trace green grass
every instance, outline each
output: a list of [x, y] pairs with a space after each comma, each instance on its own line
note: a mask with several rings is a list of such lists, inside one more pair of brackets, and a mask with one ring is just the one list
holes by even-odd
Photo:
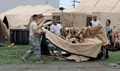
[[116, 51], [112, 52], [109, 51], [109, 55], [110, 57], [108, 59], [104, 60], [95, 60], [99, 62], [110, 63], [120, 64], [120, 51]]
[[[21, 61], [21, 57], [28, 51], [29, 47], [28, 45], [16, 45], [11, 48], [7, 48], [8, 44], [8, 42], [4, 43], [6, 44], [1, 44], [0, 42], [0, 45], [4, 45], [6, 47], [4, 48], [0, 48], [0, 64], [17, 64], [24, 63]], [[91, 62], [97, 62], [110, 63], [114, 63], [118, 64], [119, 63], [120, 65], [120, 51], [115, 51], [117, 52], [109, 52], [109, 54], [110, 58], [105, 60], [95, 60]], [[28, 63], [31, 63], [37, 61], [35, 59], [35, 55], [34, 55], [28, 59]], [[56, 60], [54, 57], [52, 58], [46, 61], [48, 61], [49, 62], [53, 62], [58, 61], [60, 60]]]
[[[15, 64], [24, 63], [21, 61], [21, 57], [24, 56], [25, 53], [29, 50], [29, 46], [27, 45], [16, 45], [10, 48], [7, 48], [7, 47], [9, 43], [7, 41], [5, 44], [1, 44], [0, 42], [0, 45], [4, 45], [5, 47], [4, 48], [0, 48], [0, 64]], [[36, 61], [34, 53], [28, 60], [28, 63], [31, 63]], [[47, 61], [49, 62], [58, 61], [58, 59], [57, 61], [54, 57], [48, 60]]]

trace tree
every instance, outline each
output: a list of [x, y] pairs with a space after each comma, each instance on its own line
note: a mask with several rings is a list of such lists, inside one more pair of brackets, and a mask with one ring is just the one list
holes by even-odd
[[62, 13], [65, 8], [64, 7], [60, 7], [59, 9], [60, 11], [61, 9]]

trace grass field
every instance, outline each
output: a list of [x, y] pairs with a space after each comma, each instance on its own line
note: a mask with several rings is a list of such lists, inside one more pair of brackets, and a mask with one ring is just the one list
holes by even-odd
[[[8, 43], [4, 44], [0, 44], [0, 45], [4, 45], [5, 47], [4, 48], [0, 48], [0, 64], [17, 64], [22, 63], [21, 58], [27, 51], [29, 49], [28, 46], [29, 45], [16, 45], [11, 48], [7, 48], [7, 45]], [[115, 51], [117, 52], [109, 52], [109, 54], [110, 58], [105, 60], [95, 60], [92, 62], [97, 62], [110, 63], [114, 63], [118, 64], [119, 63], [120, 65], [120, 51]], [[28, 63], [35, 62], [35, 56], [33, 55], [29, 60], [28, 58]], [[59, 61], [53, 58], [52, 58], [47, 61], [50, 62]]]

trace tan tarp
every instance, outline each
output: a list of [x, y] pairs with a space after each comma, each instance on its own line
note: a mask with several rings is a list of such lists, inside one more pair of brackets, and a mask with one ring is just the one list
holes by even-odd
[[75, 12], [80, 12], [90, 14], [92, 14], [92, 12], [102, 12], [115, 13], [120, 13], [120, 6], [119, 8], [120, 4], [120, 0], [82, 0], [80, 4], [78, 6], [74, 11]]
[[[95, 27], [87, 28], [85, 34], [86, 32], [86, 36], [85, 37], [87, 38], [87, 42], [83, 43], [79, 43], [73, 44], [69, 42], [68, 42], [65, 40], [59, 37], [47, 30], [43, 28], [43, 29], [46, 33], [46, 37], [54, 44], [60, 48], [68, 52], [79, 55], [83, 55], [84, 56], [96, 58], [98, 54], [99, 54], [101, 50], [101, 46], [103, 45], [107, 45], [108, 43], [108, 41], [103, 27], [101, 26], [99, 27]], [[91, 38], [95, 36], [99, 39]]]
[[7, 29], [5, 25], [0, 18], [0, 36], [4, 36], [7, 37], [7, 38], [10, 42], [10, 39]]

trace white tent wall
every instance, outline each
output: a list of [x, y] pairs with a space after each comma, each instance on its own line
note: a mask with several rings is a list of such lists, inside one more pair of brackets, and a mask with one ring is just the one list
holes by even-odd
[[[110, 19], [111, 21], [111, 28], [114, 30], [118, 30], [116, 31], [120, 32], [120, 24], [119, 26], [120, 22], [120, 13], [112, 13], [98, 12], [93, 12], [93, 15], [97, 15], [99, 20], [100, 20], [103, 26], [104, 26], [107, 19]], [[116, 26], [116, 29], [113, 29], [114, 26]]]
[[59, 19], [58, 22], [60, 21], [60, 24], [61, 23], [63, 27], [80, 27], [78, 28], [86, 27], [88, 23], [88, 22], [92, 20], [92, 16], [90, 15], [83, 14], [78, 12], [60, 12], [56, 13], [53, 13], [53, 18], [58, 17], [59, 17], [60, 20]]

